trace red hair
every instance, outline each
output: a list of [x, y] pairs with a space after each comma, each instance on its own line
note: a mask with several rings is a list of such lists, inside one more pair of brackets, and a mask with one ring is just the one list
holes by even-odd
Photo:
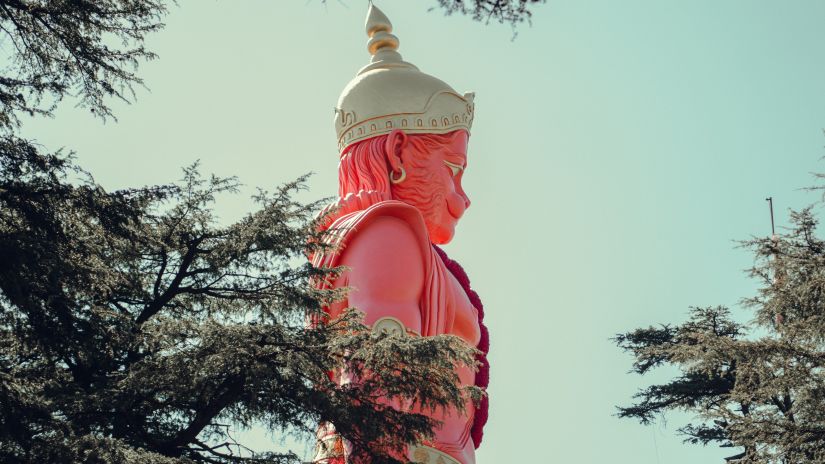
[[[411, 158], [405, 160], [408, 180], [402, 184], [394, 185], [389, 182], [390, 170], [386, 145], [388, 135], [382, 135], [358, 142], [347, 147], [341, 154], [339, 165], [339, 200], [327, 210], [332, 209], [336, 211], [335, 218], [365, 208], [378, 202], [393, 199], [404, 201], [405, 198], [418, 197], [425, 199], [429, 192], [424, 187], [427, 182], [415, 182], [427, 175], [426, 170], [420, 169], [431, 152], [440, 146], [449, 143], [458, 131], [454, 131], [446, 134], [409, 134], [407, 143], [411, 146]], [[332, 223], [333, 217], [326, 224]], [[433, 202], [418, 202], [426, 204]]]
[[[339, 197], [344, 198], [349, 194], [357, 194], [362, 191], [369, 192], [379, 192], [387, 195], [387, 199], [391, 199], [392, 189], [389, 179], [390, 167], [387, 159], [386, 144], [388, 135], [383, 135], [358, 142], [349, 146], [342, 152], [339, 165]], [[409, 165], [408, 174], [420, 166], [422, 161], [437, 147], [449, 143], [458, 131], [454, 131], [446, 134], [409, 134], [407, 143], [411, 145], [412, 159], [406, 160]]]

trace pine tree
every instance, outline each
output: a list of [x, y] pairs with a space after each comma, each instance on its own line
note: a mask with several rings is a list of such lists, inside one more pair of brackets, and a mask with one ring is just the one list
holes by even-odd
[[745, 306], [753, 311], [752, 323], [737, 322], [726, 307], [693, 308], [688, 322], [677, 325], [665, 324], [616, 335], [615, 342], [634, 356], [633, 373], [644, 374], [661, 365], [676, 366], [682, 375], [666, 383], [645, 388], [636, 394], [634, 404], [618, 408], [618, 416], [637, 419], [645, 425], [668, 411], [680, 410], [695, 414], [696, 419], [679, 430], [688, 443], [738, 448], [740, 452], [727, 458], [730, 463], [825, 463], [825, 242], [816, 236], [817, 221], [811, 207], [791, 214], [792, 226], [786, 233], [768, 238], [756, 238], [743, 243], [755, 253], [755, 263], [748, 273], [762, 284], [757, 295], [744, 300]]

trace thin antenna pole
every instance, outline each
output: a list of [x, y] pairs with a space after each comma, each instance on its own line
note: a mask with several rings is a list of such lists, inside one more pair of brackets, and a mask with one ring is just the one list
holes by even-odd
[[[775, 248], [773, 251], [773, 264], [774, 274], [773, 285], [777, 287], [782, 283], [782, 276], [783, 274], [780, 268], [778, 260], [778, 254]], [[777, 246], [779, 241], [775, 233], [775, 228], [773, 208], [773, 200], [771, 196], [765, 199], [769, 202], [769, 206], [771, 221], [772, 241], [774, 246]], [[784, 320], [784, 316], [782, 312], [776, 312], [774, 315], [774, 327], [777, 328], [783, 324]]]

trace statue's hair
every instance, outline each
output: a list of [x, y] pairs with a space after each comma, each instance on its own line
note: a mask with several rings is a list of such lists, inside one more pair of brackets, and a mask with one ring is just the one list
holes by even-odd
[[338, 172], [339, 176], [339, 186], [338, 193], [341, 200], [351, 194], [356, 195], [360, 192], [369, 192], [381, 194], [384, 200], [392, 198], [389, 180], [389, 168], [386, 151], [386, 142], [389, 135], [383, 135], [355, 143], [347, 148], [341, 155]]
[[[326, 208], [321, 214], [327, 216], [322, 227], [327, 227], [336, 218], [354, 211], [361, 210], [381, 201], [395, 199], [403, 201], [415, 198], [424, 199], [429, 194], [425, 177], [432, 173], [423, 168], [428, 155], [440, 146], [449, 143], [458, 131], [454, 131], [446, 134], [408, 134], [408, 142], [411, 146], [412, 157], [405, 160], [406, 180], [400, 184], [394, 185], [389, 182], [390, 168], [386, 151], [387, 135], [382, 135], [358, 142], [348, 147], [342, 152], [339, 165], [339, 200]], [[418, 201], [418, 206], [428, 202]], [[441, 203], [430, 202], [434, 206]]]
[[[342, 153], [339, 168], [339, 197], [344, 198], [349, 194], [357, 194], [362, 191], [367, 192], [380, 192], [387, 200], [392, 197], [391, 185], [389, 181], [390, 166], [387, 160], [386, 145], [388, 135], [382, 135], [353, 144]], [[449, 143], [457, 131], [444, 134], [408, 134], [408, 142], [412, 147], [413, 158], [406, 161], [409, 165], [407, 171], [408, 173], [421, 165], [423, 160], [437, 147]]]

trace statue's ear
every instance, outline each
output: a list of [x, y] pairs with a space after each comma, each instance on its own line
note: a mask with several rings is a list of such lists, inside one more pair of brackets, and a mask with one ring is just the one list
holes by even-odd
[[389, 133], [386, 140], [385, 149], [387, 156], [387, 160], [392, 171], [399, 172], [403, 164], [404, 153], [408, 142], [408, 135], [399, 129], [395, 129]]

